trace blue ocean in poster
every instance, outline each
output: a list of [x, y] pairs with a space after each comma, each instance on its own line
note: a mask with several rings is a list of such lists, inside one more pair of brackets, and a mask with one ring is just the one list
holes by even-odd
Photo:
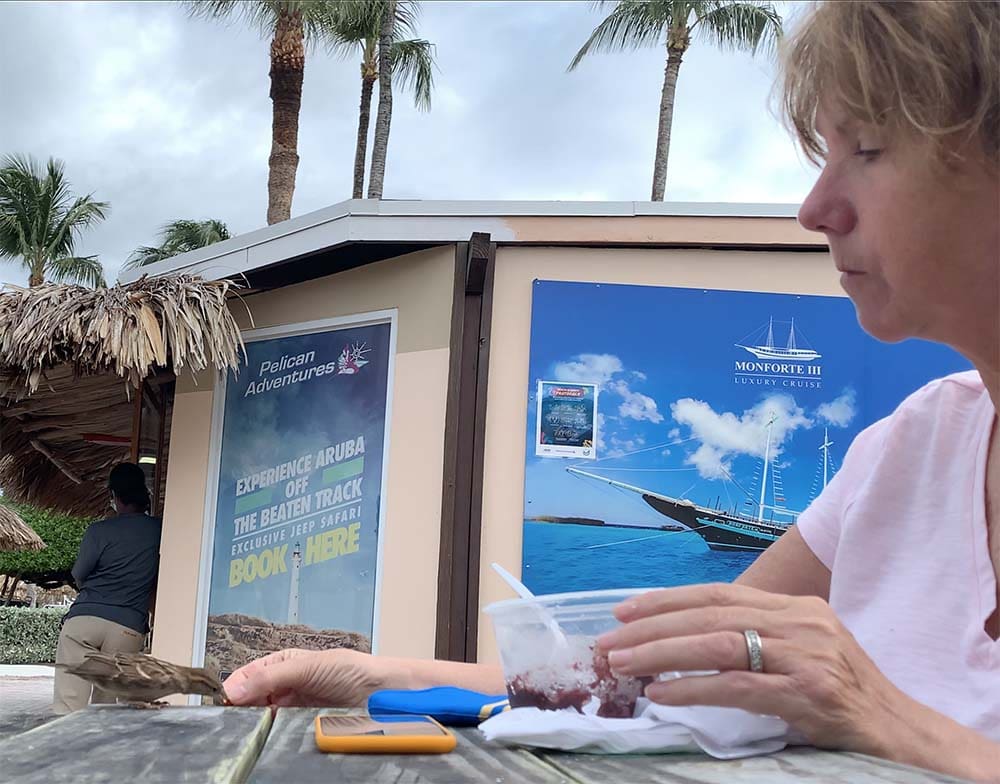
[[354, 641], [372, 639], [388, 380], [390, 361], [390, 323], [380, 323], [247, 342], [248, 362], [238, 376], [227, 381], [218, 486], [207, 645], [212, 657], [224, 669], [231, 669], [218, 625], [235, 613], [272, 624], [355, 634]]
[[[933, 378], [970, 368], [970, 363], [947, 347], [916, 340], [890, 345], [874, 340], [859, 328], [852, 303], [847, 298], [642, 286], [536, 281], [533, 292], [526, 463], [522, 580], [535, 593], [626, 587], [653, 587], [735, 579], [767, 545], [763, 533], [792, 524], [838, 468], [853, 438], [864, 428], [892, 412], [905, 397]], [[596, 460], [535, 456], [538, 381], [597, 384], [599, 390]], [[679, 502], [654, 508], [657, 497]], [[740, 527], [755, 531], [749, 540]], [[742, 549], [751, 539], [757, 549]]]

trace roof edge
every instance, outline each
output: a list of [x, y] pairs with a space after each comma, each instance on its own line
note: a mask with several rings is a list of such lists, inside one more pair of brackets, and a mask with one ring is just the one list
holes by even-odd
[[521, 240], [507, 219], [540, 218], [676, 217], [681, 218], [701, 218], [706, 217], [795, 219], [799, 205], [779, 203], [672, 202], [609, 201], [605, 202], [549, 201], [376, 200], [352, 199], [144, 267], [124, 270], [119, 274], [119, 282], [130, 283], [145, 275], [153, 277], [176, 272], [195, 274], [211, 279], [229, 277], [288, 259], [350, 242], [383, 242], [446, 243], [466, 240], [473, 231], [490, 231], [497, 242], [517, 243]]

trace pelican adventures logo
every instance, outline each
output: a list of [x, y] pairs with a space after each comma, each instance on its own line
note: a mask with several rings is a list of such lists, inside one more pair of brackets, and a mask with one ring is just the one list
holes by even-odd
[[255, 381], [251, 379], [243, 396], [244, 398], [261, 394], [285, 387], [305, 382], [328, 375], [355, 375], [370, 362], [368, 355], [374, 350], [363, 343], [346, 344], [337, 359], [332, 361], [325, 361], [321, 358], [317, 359], [316, 351], [312, 351], [296, 354], [286, 354], [275, 360], [265, 360], [261, 362]]
[[[807, 389], [822, 389], [822, 364], [818, 362], [822, 355], [811, 347], [803, 334], [796, 327], [793, 319], [788, 322], [776, 321], [772, 316], [766, 325], [760, 327], [734, 345], [742, 351], [734, 366], [734, 384], [744, 385]], [[787, 328], [787, 339], [783, 342], [775, 343], [775, 334], [782, 335]]]

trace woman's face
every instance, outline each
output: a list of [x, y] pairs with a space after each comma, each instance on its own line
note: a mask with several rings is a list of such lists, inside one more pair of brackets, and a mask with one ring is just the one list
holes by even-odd
[[845, 291], [854, 303], [862, 327], [878, 339], [892, 342], [911, 337], [921, 337], [950, 344], [971, 358], [995, 363], [1000, 346], [1000, 177], [980, 158], [946, 165], [933, 162], [928, 151], [908, 141], [884, 138], [877, 128], [860, 125], [833, 111], [820, 112], [817, 124], [829, 151], [822, 173], [798, 213], [803, 227], [826, 234]]

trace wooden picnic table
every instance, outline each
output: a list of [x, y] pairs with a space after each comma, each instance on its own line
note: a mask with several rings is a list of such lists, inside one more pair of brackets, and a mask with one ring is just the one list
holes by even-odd
[[475, 728], [456, 729], [458, 749], [446, 755], [344, 755], [319, 753], [314, 744], [313, 723], [319, 709], [279, 709], [274, 717], [267, 708], [175, 707], [146, 711], [125, 706], [95, 706], [39, 724], [37, 715], [23, 723], [34, 728], [18, 732], [15, 719], [5, 721], [6, 735], [0, 735], [0, 780], [6, 784], [114, 783], [137, 781], [152, 784], [190, 782], [221, 784], [376, 784], [638, 784], [655, 781], [661, 784], [778, 784], [815, 781], [836, 784], [922, 784], [959, 781], [949, 777], [856, 754], [828, 752], [806, 747], [790, 748], [776, 754], [725, 762], [694, 754], [638, 755], [591, 755], [508, 748], [486, 742]]

